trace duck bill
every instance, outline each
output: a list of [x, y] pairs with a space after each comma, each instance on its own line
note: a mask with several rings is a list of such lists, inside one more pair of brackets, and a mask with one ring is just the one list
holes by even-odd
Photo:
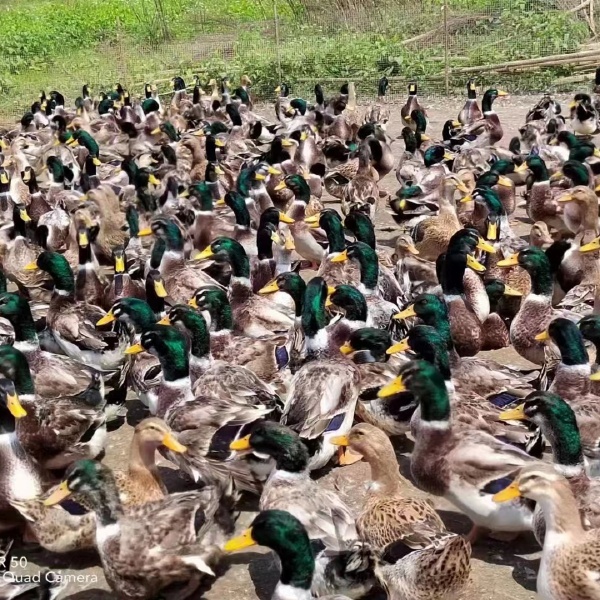
[[178, 440], [174, 437], [172, 433], [166, 433], [162, 440], [162, 445], [168, 449], [174, 452], [179, 453], [184, 453], [187, 451], [187, 447], [178, 442]]
[[467, 255], [467, 266], [477, 272], [485, 272], [486, 270], [485, 266], [483, 265], [478, 261], [470, 255]]
[[487, 237], [488, 239], [493, 241], [497, 240], [498, 236], [497, 224], [495, 223], [490, 222], [488, 223], [487, 232]]
[[38, 269], [37, 261], [33, 261], [26, 265], [24, 268], [25, 271], [37, 271]]
[[26, 222], [31, 222], [31, 217], [30, 217], [25, 209], [21, 209], [19, 212], [20, 217], [23, 222], [28, 223]]
[[285, 250], [289, 251], [293, 251], [296, 249], [294, 241], [292, 237], [288, 235], [285, 240], [284, 247]]
[[288, 224], [294, 224], [295, 220], [290, 217], [289, 217], [284, 213], [280, 211], [279, 214], [279, 222], [285, 223]]
[[156, 294], [159, 298], [165, 298], [169, 295], [168, 294], [165, 287], [163, 282], [161, 281], [155, 281], [154, 285], [154, 289]]
[[108, 313], [96, 322], [96, 326], [102, 326], [113, 322], [117, 319], [116, 318], [111, 309]]
[[505, 410], [498, 415], [498, 419], [502, 421], [510, 421], [514, 420], [519, 421], [526, 420], [527, 418], [525, 414], [525, 404], [521, 404], [515, 408]]
[[506, 296], [517, 297], [521, 297], [524, 295], [520, 291], [513, 288], [505, 284], [504, 295]]
[[121, 256], [115, 258], [115, 273], [120, 274], [125, 272], [125, 262], [123, 257]]
[[20, 402], [17, 394], [7, 394], [7, 407], [12, 416], [16, 419], [19, 419], [27, 416], [27, 411], [23, 407]]
[[411, 305], [399, 313], [393, 315], [393, 319], [398, 320], [404, 320], [412, 317], [416, 317], [417, 315], [414, 309], [414, 305]]
[[171, 326], [172, 324], [170, 319], [168, 315], [167, 315], [161, 319], [157, 322], [157, 325]]
[[511, 179], [508, 179], [510, 178], [504, 176], [500, 176], [498, 180], [498, 184], [499, 186], [504, 187], [511, 188], [513, 184]]
[[496, 253], [496, 249], [489, 243], [482, 238], [480, 238], [476, 247], [478, 249], [485, 252], [493, 254]]
[[155, 186], [159, 186], [161, 181], [152, 174], [150, 174], [149, 179], [148, 178], [149, 183]]
[[405, 352], [411, 349], [409, 343], [408, 338], [404, 338], [404, 339], [397, 343], [391, 346], [386, 350], [386, 354], [390, 355], [398, 353]]
[[151, 228], [144, 228], [138, 232], [138, 237], [142, 237], [149, 236], [153, 234], [153, 232]]
[[262, 181], [266, 180], [266, 176], [260, 173], [256, 173], [254, 177], [256, 181]]
[[320, 212], [305, 218], [304, 221], [305, 223], [318, 226], [319, 225], [320, 217]]
[[245, 450], [250, 450], [252, 447], [250, 443], [250, 434], [232, 442], [229, 446], [230, 450], [240, 451]]
[[348, 257], [347, 250], [344, 250], [344, 251], [330, 259], [330, 261], [335, 263], [340, 262], [344, 262], [348, 260]]
[[341, 446], [344, 447], [349, 446], [349, 438], [346, 434], [341, 436], [336, 436], [330, 439], [330, 443], [337, 446]]
[[141, 344], [135, 344], [125, 349], [124, 354], [129, 355], [134, 355], [140, 353], [141, 353], [145, 350]]
[[579, 251], [583, 253], [595, 251], [600, 249], [600, 237], [598, 237], [593, 240], [587, 244], [584, 245], [579, 248]]
[[397, 377], [390, 383], [381, 388], [377, 394], [379, 398], [385, 398], [399, 394], [408, 391], [401, 377]]
[[61, 502], [70, 496], [71, 492], [66, 481], [63, 481], [55, 491], [43, 502], [45, 506], [53, 506]]
[[589, 379], [592, 381], [600, 381], [600, 371], [597, 371], [597, 372], [590, 375]]
[[281, 171], [271, 166], [269, 166], [268, 169], [267, 168], [269, 174], [275, 176], [281, 175]]
[[498, 96], [501, 97], [505, 97], [509, 96], [509, 93], [505, 91], [501, 90], [498, 90]]
[[188, 305], [196, 309], [198, 308], [198, 305], [196, 299], [194, 298], [196, 297], [192, 298], [188, 301]]
[[473, 200], [472, 195], [468, 194], [467, 195], [463, 197], [460, 201], [460, 203], [467, 203], [472, 201]]
[[505, 259], [498, 261], [497, 266], [500, 267], [510, 267], [517, 266], [518, 264], [518, 253], [516, 253]]
[[199, 253], [194, 257], [194, 260], [204, 260], [210, 258], [214, 256], [214, 252], [210, 246], [209, 245], [206, 249]]
[[266, 285], [258, 291], [258, 294], [263, 295], [271, 294], [272, 293], [278, 292], [280, 289], [276, 280], [275, 280], [267, 284], [266, 284]]
[[225, 543], [224, 548], [225, 552], [232, 552], [247, 548], [256, 545], [256, 541], [252, 538], [252, 527], [243, 532], [240, 536], [233, 538]]
[[535, 338], [536, 341], [544, 342], [549, 340], [550, 338], [549, 334], [547, 330], [544, 331], [536, 335]]
[[345, 342], [340, 348], [340, 352], [344, 355], [348, 355], [354, 352], [354, 348], [352, 346], [349, 342]]
[[528, 166], [526, 162], [524, 162], [519, 165], [515, 166], [514, 171], [514, 172], [518, 173], [522, 173], [528, 170]]
[[515, 482], [503, 490], [499, 492], [493, 496], [493, 501], [497, 503], [503, 503], [522, 497], [517, 483]]

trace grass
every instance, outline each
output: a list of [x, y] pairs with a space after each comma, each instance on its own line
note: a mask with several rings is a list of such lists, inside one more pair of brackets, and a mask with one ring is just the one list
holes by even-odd
[[[7, 0], [0, 9], [0, 117], [18, 117], [42, 89], [59, 89], [72, 101], [86, 82], [97, 92], [119, 81], [138, 92], [143, 82], [168, 78], [177, 72], [190, 79], [196, 73], [204, 80], [227, 73], [234, 81], [245, 72], [254, 79], [256, 93], [269, 97], [278, 81], [280, 64], [283, 79], [293, 85], [295, 94], [309, 94], [316, 79], [335, 85], [339, 79], [350, 78], [357, 81], [359, 92], [371, 94], [381, 74], [406, 79], [418, 78], [429, 90], [442, 90], [444, 63], [444, 37], [439, 33], [419, 44], [404, 46], [401, 41], [439, 26], [443, 0], [424, 0], [420, 3], [382, 0], [340, 0], [340, 6], [354, 6], [353, 11], [332, 11], [335, 5], [309, 0], [278, 0], [281, 44], [277, 49], [271, 0]], [[470, 13], [487, 16], [453, 26], [450, 38], [450, 67], [457, 67], [528, 58], [576, 50], [588, 37], [587, 26], [572, 15], [553, 10], [538, 11], [535, 6], [551, 6], [552, 0], [451, 0], [453, 17]], [[550, 71], [530, 76], [514, 78], [521, 90], [546, 88], [553, 77], [564, 72]], [[165, 31], [170, 40], [160, 40]], [[462, 90], [462, 79], [455, 84]]]

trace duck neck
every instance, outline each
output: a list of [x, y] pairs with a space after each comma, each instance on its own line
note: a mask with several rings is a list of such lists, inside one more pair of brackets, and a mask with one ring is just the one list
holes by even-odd
[[10, 321], [15, 333], [15, 347], [22, 349], [18, 346], [32, 346], [39, 347], [39, 341], [34, 321], [28, 305], [26, 311], [25, 306], [15, 318], [10, 317]]
[[542, 296], [552, 296], [553, 290], [553, 280], [549, 263], [547, 261], [543, 264], [537, 264], [530, 269], [529, 270], [531, 281], [531, 293]]
[[341, 222], [335, 222], [332, 226], [328, 228], [327, 233], [326, 231], [329, 245], [328, 251], [330, 255], [335, 253], [335, 254], [343, 252], [345, 248], [345, 239]]
[[364, 251], [357, 253], [357, 259], [360, 265], [360, 279], [363, 289], [368, 293], [373, 293], [377, 290], [379, 274], [379, 266], [377, 256], [373, 250], [365, 244]]
[[186, 317], [185, 325], [191, 337], [191, 353], [194, 358], [202, 360], [210, 358], [210, 337], [206, 322], [203, 316], [199, 313], [190, 312]]
[[215, 311], [211, 311], [211, 323], [215, 332], [224, 331], [233, 331], [233, 315], [230, 303], [224, 303]]
[[441, 429], [448, 429], [450, 418], [450, 406], [448, 393], [445, 386], [437, 386], [431, 385], [427, 391], [419, 397], [421, 409], [421, 420], [432, 428]]
[[159, 359], [163, 373], [163, 377], [166, 382], [177, 382], [185, 379], [189, 377], [189, 360], [187, 356], [187, 351], [184, 345], [178, 345], [170, 344], [168, 352], [159, 354]]
[[564, 540], [564, 536], [567, 535], [573, 539], [582, 539], [585, 534], [581, 521], [580, 513], [578, 504], [566, 481], [556, 482], [553, 487], [553, 492], [558, 494], [558, 498], [550, 498], [545, 496], [539, 499], [538, 502], [542, 509], [546, 525], [546, 533], [544, 543], [544, 548], [554, 549], [558, 540]]
[[544, 420], [544, 425], [542, 428], [543, 434], [548, 438], [552, 451], [555, 468], [566, 477], [578, 476], [585, 473], [583, 453], [580, 434], [574, 415], [567, 405], [570, 415], [564, 415], [552, 413]]
[[120, 501], [116, 484], [112, 475], [106, 477], [99, 486], [88, 493], [89, 501], [92, 506], [100, 525], [107, 526], [116, 524], [123, 514], [122, 506]]
[[130, 474], [137, 474], [144, 473], [150, 476], [159, 483], [161, 483], [160, 475], [157, 467], [155, 458], [156, 448], [155, 444], [146, 443], [139, 438], [139, 434], [134, 434], [134, 436], [130, 451], [129, 460], [129, 465], [128, 470]]
[[370, 491], [378, 496], [390, 496], [400, 491], [400, 479], [397, 460], [392, 446], [390, 444], [389, 448], [381, 448], [379, 452], [368, 459], [371, 471], [371, 480]]

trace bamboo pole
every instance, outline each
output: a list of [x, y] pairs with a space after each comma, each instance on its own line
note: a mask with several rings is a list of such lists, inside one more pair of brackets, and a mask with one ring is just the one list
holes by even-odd
[[273, 0], [273, 4], [275, 27], [276, 47], [276, 51], [278, 67], [278, 80], [280, 84], [282, 81], [281, 54], [281, 48], [279, 30], [279, 23], [277, 5], [277, 0]]
[[595, 57], [597, 60], [599, 52], [596, 50], [581, 52], [543, 57], [532, 59], [527, 59], [489, 65], [484, 65], [472, 67], [466, 67], [454, 70], [457, 73], [467, 73], [483, 71], [496, 71], [509, 70], [518, 67], [524, 67], [537, 65], [546, 66], [553, 66], [553, 64], [559, 64], [564, 62], [575, 61], [579, 59]]
[[449, 44], [448, 19], [448, 4], [447, 0], [444, 0], [444, 4], [443, 8], [444, 14], [444, 57], [445, 85], [445, 93], [448, 94], [449, 92], [449, 58], [448, 54]]

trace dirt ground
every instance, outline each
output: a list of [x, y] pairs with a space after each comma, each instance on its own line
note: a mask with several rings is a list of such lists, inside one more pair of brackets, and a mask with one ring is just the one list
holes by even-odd
[[[471, 588], [464, 596], [464, 600], [529, 600], [535, 598], [535, 583], [540, 555], [539, 549], [532, 535], [524, 535], [512, 542], [500, 542], [489, 539], [481, 541], [473, 549], [473, 572]], [[278, 578], [278, 568], [270, 553], [262, 549], [229, 556], [226, 574], [215, 581], [210, 589], [197, 597], [209, 600], [269, 600]], [[34, 573], [46, 567], [63, 575], [86, 575], [85, 581], [72, 582], [63, 590], [59, 598], [73, 600], [107, 600], [114, 598], [105, 581], [96, 555], [52, 555], [34, 548], [21, 545], [14, 551], [14, 556], [25, 558], [28, 564], [26, 569], [14, 569], [15, 574]], [[368, 466], [361, 462], [351, 466], [331, 470], [319, 479], [325, 486], [336, 487], [351, 507], [360, 508], [369, 472]], [[105, 461], [111, 467], [124, 468], [134, 425], [145, 416], [143, 406], [133, 399], [129, 404], [130, 410], [126, 423], [110, 434]], [[504, 128], [504, 138], [500, 145], [506, 145], [524, 121], [526, 112], [537, 101], [532, 97], [515, 97], [496, 101], [495, 106]], [[430, 120], [428, 134], [440, 137], [443, 123], [446, 119], [455, 117], [465, 101], [461, 98], [448, 100], [424, 101]], [[435, 498], [435, 504], [449, 528], [455, 532], [466, 533], [470, 527], [468, 519], [456, 512], [448, 502]], [[406, 439], [397, 449], [401, 473], [410, 479], [409, 458], [412, 442]], [[393, 138], [400, 135], [402, 125], [400, 119], [400, 104], [390, 106], [392, 115], [387, 132]], [[238, 524], [240, 530], [249, 524], [256, 513], [256, 499], [247, 499]], [[526, 366], [511, 348], [493, 353], [495, 359], [506, 364]], [[530, 230], [522, 207], [516, 214], [513, 225], [517, 233], [524, 235]], [[168, 485], [173, 491], [182, 485], [178, 475], [165, 464]], [[382, 187], [393, 194], [398, 188], [394, 173], [390, 173], [381, 183]], [[384, 212], [378, 216], [378, 228], [393, 225], [391, 218]], [[394, 234], [386, 232], [380, 237], [383, 243], [393, 244]], [[392, 146], [397, 157], [404, 148], [401, 139]], [[423, 494], [410, 485], [409, 493]], [[272, 110], [263, 111], [272, 118]]]

